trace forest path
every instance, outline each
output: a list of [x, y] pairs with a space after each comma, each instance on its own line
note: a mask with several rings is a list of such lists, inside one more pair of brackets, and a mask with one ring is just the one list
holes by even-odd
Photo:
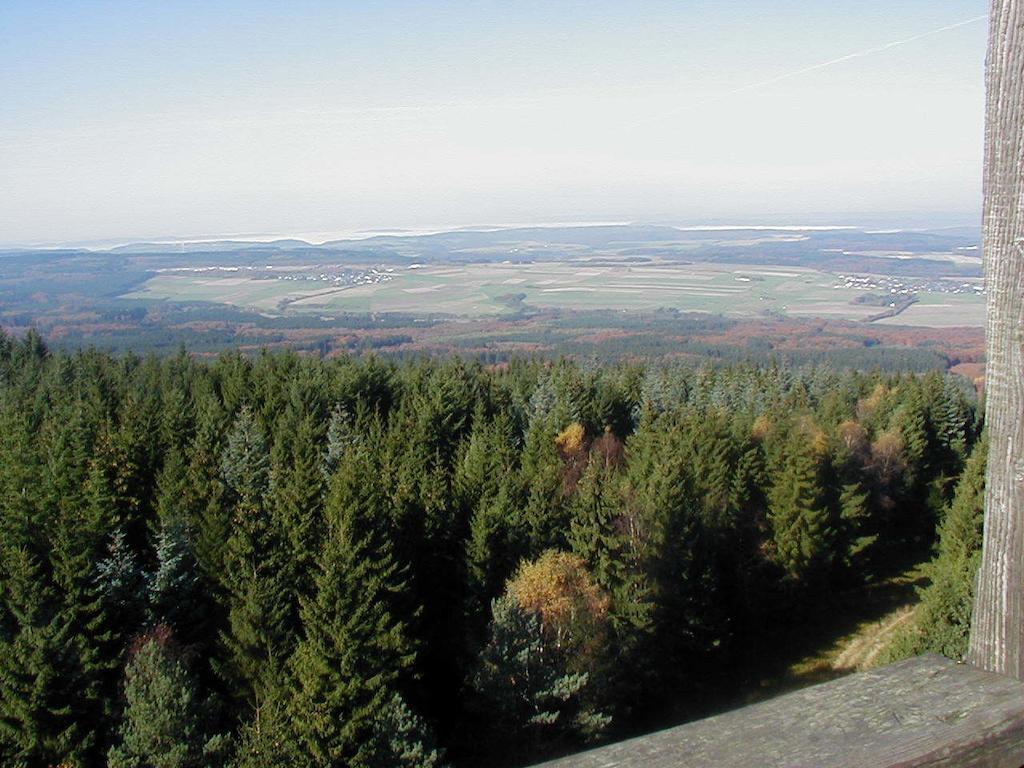
[[916, 605], [910, 604], [901, 607], [889, 614], [880, 621], [868, 625], [859, 630], [832, 662], [833, 669], [841, 670], [861, 671], [871, 667], [882, 652], [893, 639], [897, 631], [914, 616]]

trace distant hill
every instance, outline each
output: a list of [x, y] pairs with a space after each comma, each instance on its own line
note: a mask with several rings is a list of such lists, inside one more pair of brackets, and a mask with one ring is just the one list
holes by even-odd
[[934, 274], [972, 276], [981, 275], [979, 232], [966, 227], [946, 230], [893, 230], [875, 231], [851, 228], [777, 227], [693, 228], [639, 224], [616, 224], [608, 225], [463, 229], [425, 234], [389, 234], [333, 240], [317, 244], [298, 239], [281, 239], [264, 242], [221, 240], [172, 243], [142, 242], [110, 248], [109, 254], [173, 256], [188, 255], [284, 256], [295, 255], [333, 257], [342, 256], [355, 260], [389, 262], [542, 262], [581, 258], [656, 259], [661, 260], [806, 266], [818, 269], [923, 276]]

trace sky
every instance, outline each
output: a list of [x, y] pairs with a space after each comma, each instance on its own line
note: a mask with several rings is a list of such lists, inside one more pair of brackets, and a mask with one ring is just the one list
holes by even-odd
[[293, 235], [315, 240], [357, 231], [577, 221], [643, 221], [665, 223], [971, 223], [980, 218], [986, 0], [749, 0], [444, 2], [440, 1], [145, 2], [3, 0], [0, 4], [0, 243], [40, 244], [239, 235]]

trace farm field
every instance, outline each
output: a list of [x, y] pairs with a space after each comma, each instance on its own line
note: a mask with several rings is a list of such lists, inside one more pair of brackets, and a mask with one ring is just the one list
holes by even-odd
[[919, 301], [894, 318], [886, 318], [876, 322], [893, 325], [909, 325], [940, 328], [963, 326], [985, 327], [985, 304], [984, 297], [934, 293], [919, 294]]
[[307, 296], [308, 292], [295, 287], [295, 283], [286, 283], [270, 279], [259, 279], [248, 277], [236, 277], [184, 276], [176, 274], [161, 274], [149, 281], [139, 290], [127, 294], [122, 298], [157, 299], [172, 301], [202, 301], [240, 306], [266, 311], [272, 311], [278, 308], [282, 302]]
[[[291, 279], [269, 275], [158, 274], [122, 298], [192, 302], [214, 302], [270, 313], [328, 314], [332, 312], [395, 312], [419, 314], [444, 314], [470, 317], [499, 316], [515, 312], [523, 304], [542, 309], [607, 309], [641, 312], [664, 308], [746, 317], [773, 314], [863, 321], [881, 311], [879, 306], [852, 302], [867, 291], [847, 286], [839, 275], [801, 267], [731, 264], [648, 263], [643, 265], [575, 260], [550, 263], [438, 264], [399, 268], [384, 281], [341, 286], [311, 278]], [[902, 325], [945, 326], [983, 324], [985, 300], [980, 296], [918, 291], [919, 303], [886, 323]]]
[[393, 234], [315, 244], [299, 240], [136, 243], [108, 249], [14, 249], [0, 252], [0, 326], [19, 332], [34, 327], [65, 346], [100, 345], [113, 349], [174, 349], [183, 342], [193, 349], [289, 347], [323, 353], [372, 349], [396, 355], [460, 353], [504, 360], [515, 354], [581, 354], [660, 356], [835, 355], [841, 365], [932, 365], [979, 363], [984, 311], [978, 232], [969, 231], [876, 231], [800, 228], [729, 230], [636, 225], [576, 226]]

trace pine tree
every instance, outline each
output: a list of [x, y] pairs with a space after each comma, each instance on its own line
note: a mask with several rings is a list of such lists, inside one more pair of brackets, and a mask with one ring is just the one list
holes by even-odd
[[489, 640], [481, 654], [480, 665], [473, 679], [474, 690], [485, 704], [489, 721], [488, 745], [498, 754], [514, 745], [515, 752], [536, 755], [569, 743], [591, 740], [601, 734], [610, 724], [610, 718], [594, 705], [591, 694], [594, 683], [589, 672], [571, 667], [571, 653], [567, 653], [545, 632], [541, 612], [523, 608], [513, 594], [506, 594], [493, 601]]
[[400, 694], [395, 693], [375, 719], [371, 747], [371, 756], [367, 763], [375, 768], [443, 768], [444, 752], [436, 746], [434, 735], [426, 722], [410, 709]]
[[196, 682], [173, 647], [168, 630], [160, 627], [141, 640], [134, 651], [125, 673], [125, 708], [118, 736], [118, 744], [109, 750], [108, 765], [112, 768], [211, 768], [222, 763], [226, 753], [227, 739], [224, 735], [210, 736], [206, 731], [210, 717], [210, 706], [200, 697]]

